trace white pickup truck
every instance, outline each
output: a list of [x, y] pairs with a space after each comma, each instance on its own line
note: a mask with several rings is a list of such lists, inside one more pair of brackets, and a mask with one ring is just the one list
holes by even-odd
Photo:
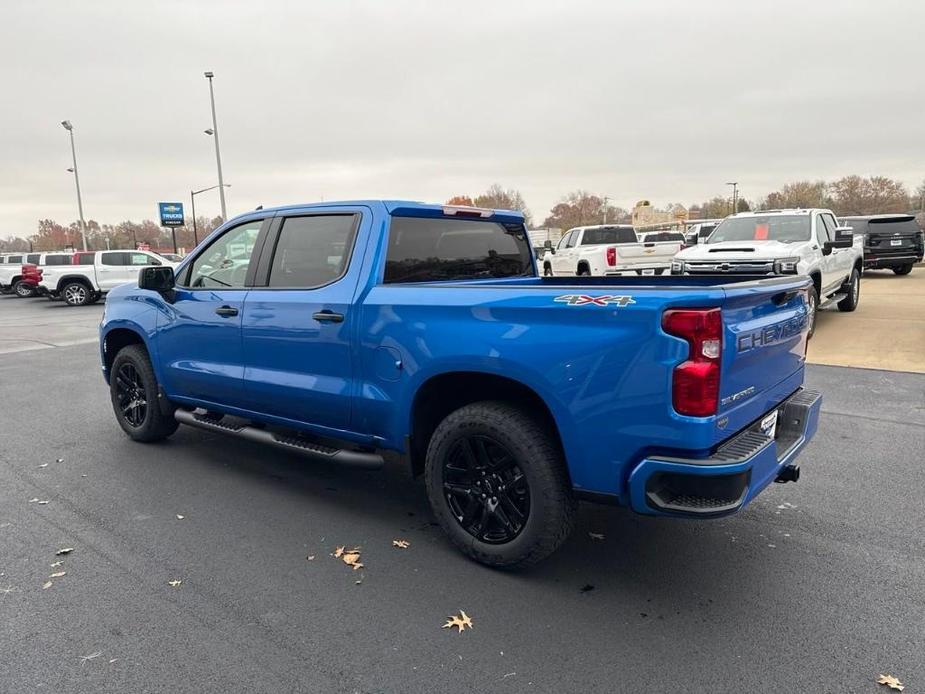
[[669, 273], [673, 256], [681, 249], [681, 241], [656, 242], [640, 242], [633, 227], [629, 225], [598, 225], [573, 228], [565, 233], [556, 247], [548, 249], [543, 259], [543, 271], [545, 276], [607, 276], [630, 275], [660, 275]]
[[53, 298], [61, 298], [69, 305], [76, 306], [94, 303], [104, 294], [115, 287], [125, 283], [137, 281], [140, 268], [160, 265], [175, 267], [175, 264], [151, 251], [117, 250], [113, 251], [79, 252], [74, 254], [73, 265], [45, 267], [39, 286], [39, 290]]
[[15, 293], [19, 296], [27, 297], [31, 295], [31, 288], [26, 284], [22, 282], [22, 265], [27, 264], [38, 264], [42, 253], [24, 253], [5, 254], [0, 263], [0, 293], [6, 294]]
[[835, 303], [842, 312], [854, 311], [858, 304], [863, 263], [863, 240], [853, 236], [851, 228], [839, 226], [831, 210], [810, 208], [744, 212], [728, 217], [720, 223], [707, 239], [678, 253], [672, 264], [672, 274], [700, 274], [809, 275], [814, 286], [807, 299], [811, 319], [810, 336], [815, 328], [816, 310]]

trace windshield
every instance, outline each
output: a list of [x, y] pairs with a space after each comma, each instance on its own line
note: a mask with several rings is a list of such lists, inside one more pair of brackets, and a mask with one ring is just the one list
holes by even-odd
[[705, 242], [711, 244], [728, 241], [778, 241], [786, 243], [808, 241], [810, 237], [810, 215], [778, 215], [739, 217], [728, 218], [719, 224]]
[[632, 227], [606, 227], [585, 229], [582, 238], [581, 245], [592, 245], [626, 243], [633, 243], [637, 242], [636, 234]]

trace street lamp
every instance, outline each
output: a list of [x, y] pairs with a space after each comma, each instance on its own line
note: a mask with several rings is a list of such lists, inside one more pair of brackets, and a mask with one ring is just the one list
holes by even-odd
[[69, 133], [72, 152], [73, 168], [69, 168], [68, 171], [74, 174], [78, 203], [80, 226], [83, 250], [87, 251], [87, 244], [85, 231], [86, 227], [83, 214], [82, 203], [76, 159], [76, 152], [73, 131], [73, 127], [69, 120], [65, 120], [60, 123]]
[[737, 214], [737, 182], [726, 182], [726, 186], [733, 186], [733, 203], [732, 214]]
[[[190, 192], [191, 200], [191, 209], [193, 221], [194, 242], [194, 246], [198, 246], [198, 238], [196, 217], [195, 210], [195, 195], [213, 190], [221, 186], [216, 185], [206, 188]], [[222, 184], [223, 187], [231, 187], [231, 184]]]
[[227, 220], [226, 203], [225, 199], [222, 167], [221, 162], [218, 131], [214, 96], [213, 83], [214, 72], [207, 71], [203, 74], [209, 80], [210, 97], [212, 117], [212, 128], [205, 131], [206, 134], [214, 137], [216, 155], [218, 178], [218, 186], [220, 193], [220, 197], [222, 216], [223, 221]]

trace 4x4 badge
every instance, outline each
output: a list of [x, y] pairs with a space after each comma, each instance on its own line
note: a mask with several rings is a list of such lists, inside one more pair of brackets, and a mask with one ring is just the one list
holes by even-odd
[[571, 306], [577, 306], [588, 305], [601, 306], [616, 305], [622, 307], [636, 303], [634, 299], [630, 296], [623, 296], [605, 295], [593, 297], [586, 295], [564, 295], [555, 298], [554, 301], [559, 302], [566, 303]]

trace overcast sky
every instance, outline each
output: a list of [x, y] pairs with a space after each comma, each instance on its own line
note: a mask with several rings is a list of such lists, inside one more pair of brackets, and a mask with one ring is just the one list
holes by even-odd
[[[33, 234], [39, 217], [68, 222], [77, 218], [69, 145], [60, 120], [73, 121], [86, 218], [111, 223], [155, 217], [157, 200], [188, 200], [189, 190], [217, 183], [213, 143], [202, 131], [212, 125], [204, 70], [213, 69], [229, 215], [263, 205], [363, 197], [395, 197], [439, 202], [454, 194], [477, 194], [494, 182], [519, 189], [539, 222], [563, 194], [580, 187], [630, 207], [637, 199], [687, 204], [725, 193], [724, 181], [738, 180], [743, 197], [754, 199], [794, 179], [881, 174], [898, 178], [913, 189], [925, 176], [925, 2], [912, 0], [763, 2], [726, 0], [410, 2], [401, 0], [269, 2], [0, 1], [0, 78], [0, 236]], [[219, 214], [217, 191], [196, 197], [201, 214]]]

